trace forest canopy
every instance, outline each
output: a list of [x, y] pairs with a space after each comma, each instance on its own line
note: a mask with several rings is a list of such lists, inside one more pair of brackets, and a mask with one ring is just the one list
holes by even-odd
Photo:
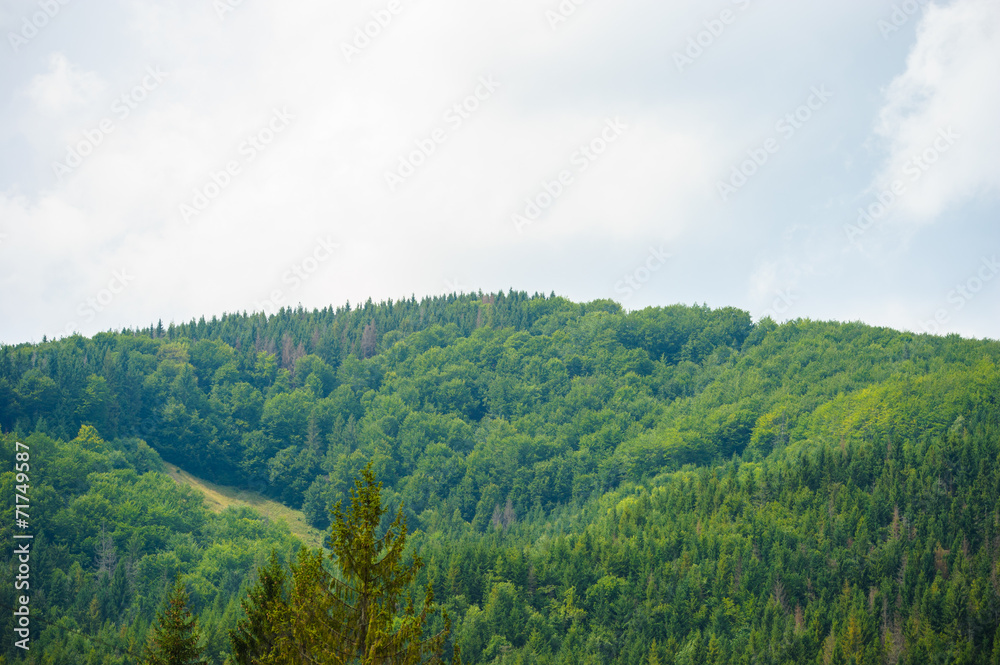
[[[97, 662], [129, 662], [121, 640], [141, 643], [175, 573], [184, 573], [212, 662], [221, 663], [228, 649], [224, 636], [242, 616], [239, 602], [271, 549], [290, 563], [294, 546], [289, 533], [246, 512], [208, 513], [194, 494], [160, 474], [163, 459], [212, 482], [256, 490], [303, 512], [318, 529], [330, 527], [330, 510], [368, 465], [381, 482], [389, 515], [401, 510], [412, 535], [407, 546], [427, 564], [412, 581], [415, 597], [428, 584], [454, 621], [451, 637], [466, 662], [781, 663], [915, 662], [1000, 662], [998, 556], [1000, 342], [911, 334], [857, 323], [757, 321], [738, 309], [679, 305], [628, 312], [612, 301], [582, 302], [510, 291], [312, 310], [286, 309], [271, 317], [244, 314], [0, 348], [0, 417], [5, 453], [12, 461], [15, 438], [44, 450], [34, 490], [48, 548], [43, 641], [51, 653], [88, 646]], [[94, 555], [114, 551], [114, 566]]]

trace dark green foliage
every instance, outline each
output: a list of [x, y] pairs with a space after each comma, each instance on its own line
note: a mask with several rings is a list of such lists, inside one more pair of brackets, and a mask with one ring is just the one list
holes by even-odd
[[[213, 481], [257, 489], [303, 510], [316, 526], [329, 526], [328, 508], [347, 495], [353, 481], [368, 465], [383, 483], [382, 506], [412, 526], [408, 544], [426, 563], [407, 590], [419, 596], [428, 583], [456, 622], [452, 638], [468, 662], [856, 663], [997, 662], [1000, 615], [998, 417], [1000, 343], [909, 334], [852, 323], [751, 321], [741, 310], [675, 306], [626, 313], [607, 300], [581, 305], [561, 298], [512, 292], [424, 299], [316, 311], [284, 310], [274, 316], [244, 315], [0, 349], [0, 426], [39, 450], [32, 494], [47, 558], [38, 563], [46, 588], [38, 612], [50, 622], [39, 638], [48, 654], [99, 653], [110, 662], [144, 639], [162, 598], [162, 581], [181, 570], [186, 576], [213, 663], [226, 657], [225, 634], [242, 616], [237, 598], [267, 550], [287, 556], [290, 541], [248, 514], [209, 515], [196, 499], [157, 473], [161, 456]], [[118, 559], [102, 583], [94, 556], [105, 523]], [[296, 565], [319, 580], [317, 563], [303, 554]], [[12, 493], [13, 474], [4, 473], [1, 491]], [[11, 456], [14, 437], [4, 436], [5, 455]]]
[[410, 595], [404, 605], [401, 601], [424, 563], [418, 558], [405, 562], [407, 528], [400, 511], [386, 531], [379, 536], [379, 526], [386, 512], [381, 499], [381, 483], [377, 483], [369, 463], [362, 471], [350, 493], [350, 506], [347, 514], [342, 513], [339, 501], [335, 507], [330, 537], [331, 557], [342, 577], [331, 577], [333, 645], [326, 646], [334, 655], [330, 662], [352, 662], [358, 658], [363, 665], [387, 663], [439, 663], [444, 643], [451, 629], [447, 614], [443, 614], [444, 628], [438, 634], [424, 637], [425, 627], [435, 609], [432, 589], [429, 584], [418, 614]]
[[[199, 618], [205, 637], [205, 661], [222, 665], [230, 647], [217, 636], [236, 624], [240, 596], [248, 577], [271, 549], [286, 553], [294, 542], [285, 525], [274, 525], [247, 509], [229, 509], [216, 516], [205, 510], [200, 495], [153, 470], [163, 467], [158, 455], [142, 442], [132, 439], [107, 442], [92, 427], [83, 426], [76, 438], [64, 443], [38, 433], [18, 439], [29, 446], [31, 459], [29, 498], [33, 541], [31, 559], [32, 644], [27, 654], [9, 644], [3, 649], [10, 662], [138, 664], [157, 619], [157, 610], [165, 605], [170, 580], [180, 573], [185, 578], [190, 597], [186, 604]], [[13, 500], [0, 509], [4, 514], [0, 537], [12, 543]], [[15, 436], [0, 435], [5, 468], [13, 469]], [[14, 472], [0, 472], [0, 491], [12, 498], [17, 482]], [[0, 585], [0, 602], [13, 607], [13, 584]], [[12, 635], [11, 614], [0, 618], [0, 629]], [[4, 559], [9, 570], [16, 561]]]
[[353, 663], [365, 665], [438, 663], [450, 629], [447, 613], [443, 613], [444, 629], [425, 638], [425, 627], [436, 610], [430, 584], [418, 614], [409, 594], [405, 605], [401, 602], [422, 565], [419, 557], [404, 561], [407, 531], [400, 512], [386, 531], [379, 536], [379, 526], [386, 511], [381, 503], [381, 484], [376, 482], [370, 465], [365, 467], [351, 492], [351, 504], [346, 517], [336, 504], [330, 538], [333, 573], [323, 566], [323, 552], [301, 549], [287, 576], [273, 554], [269, 565], [259, 570], [259, 580], [242, 603], [246, 616], [230, 634], [234, 659], [238, 665], [315, 663], [319, 665]]
[[232, 657], [237, 665], [256, 665], [274, 651], [277, 631], [275, 626], [276, 618], [287, 613], [287, 595], [285, 571], [278, 561], [276, 554], [272, 553], [267, 565], [258, 569], [258, 580], [241, 603], [246, 618], [241, 619], [236, 629], [230, 631], [229, 635], [232, 646]]
[[205, 661], [201, 660], [203, 649], [199, 643], [201, 638], [196, 619], [191, 614], [188, 608], [188, 594], [179, 578], [175, 583], [167, 599], [166, 608], [159, 614], [157, 625], [153, 628], [146, 646], [144, 665], [205, 665]]

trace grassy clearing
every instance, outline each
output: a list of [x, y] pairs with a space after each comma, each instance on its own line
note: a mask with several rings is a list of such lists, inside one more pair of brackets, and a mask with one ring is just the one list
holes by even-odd
[[189, 485], [202, 493], [205, 498], [205, 505], [209, 510], [218, 513], [231, 506], [246, 506], [252, 508], [269, 519], [286, 523], [294, 535], [311, 547], [320, 547], [327, 534], [310, 526], [301, 511], [292, 509], [278, 502], [269, 499], [255, 492], [217, 485], [194, 476], [174, 465], [165, 463], [169, 476], [179, 483]]

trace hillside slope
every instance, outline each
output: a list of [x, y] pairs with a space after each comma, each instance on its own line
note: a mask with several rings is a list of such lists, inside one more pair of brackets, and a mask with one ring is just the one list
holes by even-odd
[[[466, 662], [868, 663], [1000, 662], [1000, 526], [999, 416], [1000, 342], [917, 335], [854, 323], [753, 321], [739, 309], [674, 306], [627, 313], [607, 300], [580, 305], [558, 297], [508, 293], [426, 299], [310, 312], [286, 310], [273, 317], [231, 315], [211, 320], [0, 349], [0, 426], [68, 439], [87, 426], [124, 451], [144, 441], [165, 459], [212, 483], [257, 492], [301, 512], [314, 528], [326, 529], [330, 504], [342, 499], [359, 469], [370, 462], [383, 483], [391, 515], [401, 506], [426, 567], [419, 577], [449, 609]], [[179, 570], [197, 570], [185, 540], [160, 539], [147, 548], [147, 556], [177, 556]], [[92, 547], [100, 521], [92, 517], [81, 547]], [[223, 614], [233, 596], [205, 593]]]
[[229, 508], [250, 508], [266, 518], [286, 524], [293, 535], [307, 545], [314, 548], [322, 547], [327, 534], [312, 527], [307, 523], [304, 514], [252, 491], [218, 485], [196, 477], [173, 464], [164, 463], [166, 473], [179, 484], [191, 487], [203, 496], [205, 507], [214, 513], [220, 513]]

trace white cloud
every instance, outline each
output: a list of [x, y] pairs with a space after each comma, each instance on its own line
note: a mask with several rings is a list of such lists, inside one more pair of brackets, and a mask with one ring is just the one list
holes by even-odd
[[48, 59], [48, 72], [37, 75], [32, 79], [25, 92], [37, 111], [48, 116], [57, 116], [76, 109], [91, 102], [107, 87], [96, 72], [83, 71], [70, 63], [64, 54], [57, 52], [51, 54]]
[[949, 206], [977, 195], [996, 191], [1000, 184], [1000, 172], [996, 162], [1000, 149], [1000, 89], [995, 82], [1000, 63], [1000, 4], [993, 0], [958, 0], [949, 6], [929, 5], [917, 31], [917, 40], [908, 57], [906, 71], [889, 84], [876, 132], [887, 141], [889, 156], [874, 185], [880, 193], [890, 189], [894, 181], [902, 184], [902, 190], [892, 207], [908, 221], [930, 222]]
[[[544, 15], [558, 0], [470, 3], [465, 0], [404, 0], [402, 11], [348, 64], [341, 47], [388, 2], [369, 0], [351, 5], [304, 0], [286, 5], [244, 1], [221, 21], [210, 2], [190, 6], [170, 0], [126, 0], [94, 30], [45, 35], [59, 52], [46, 59], [41, 39], [10, 69], [13, 92], [0, 108], [0, 149], [0, 220], [2, 308], [25, 315], [4, 320], [0, 341], [19, 341], [75, 323], [85, 333], [251, 307], [278, 287], [307, 306], [441, 292], [456, 277], [466, 288], [555, 290], [583, 299], [614, 295], [615, 280], [661, 242], [677, 257], [629, 304], [707, 301], [766, 310], [782, 290], [801, 294], [788, 316], [815, 316], [823, 293], [813, 282], [840, 262], [841, 239], [813, 234], [819, 217], [851, 216], [842, 210], [821, 211], [816, 198], [844, 199], [859, 186], [830, 155], [859, 152], [878, 102], [871, 93], [898, 71], [875, 25], [881, 10], [862, 0], [806, 8], [793, 0], [755, 4], [682, 76], [671, 55], [732, 0], [708, 8], [692, 0], [666, 4], [650, 0], [588, 2], [554, 32]], [[922, 130], [948, 118], [974, 156], [958, 165], [981, 177], [991, 109], [969, 110], [971, 84], [989, 80], [982, 62], [993, 48], [985, 37], [956, 44], [926, 34], [969, 22], [945, 10], [932, 10], [907, 73], [890, 90], [883, 115], [894, 156], [921, 145]], [[826, 82], [837, 96], [729, 202], [720, 202], [715, 183], [774, 131], [774, 121], [799, 104], [810, 86]], [[518, 234], [510, 218], [564, 169], [573, 169], [574, 181], [536, 224]], [[328, 235], [343, 247], [305, 285], [289, 290], [281, 274], [309, 253], [318, 236]], [[448, 128], [447, 138], [401, 187], [391, 192], [383, 175], [437, 127]], [[188, 226], [178, 209], [233, 159], [242, 170]], [[591, 166], [579, 172], [572, 156], [616, 115], [630, 126]], [[448, 108], [474, 91], [480, 76], [494, 77], [501, 85], [458, 129], [443, 120]], [[266, 127], [274, 108], [286, 107], [296, 118], [251, 162], [240, 150], [242, 141]], [[128, 289], [91, 320], [77, 311], [123, 268], [136, 275]], [[56, 179], [51, 165], [88, 138], [105, 118], [115, 126], [71, 173]], [[168, 76], [124, 117], [112, 105], [142, 81], [151, 66]], [[950, 76], [919, 89], [921, 58], [948, 63]], [[838, 57], [847, 42], [859, 49], [855, 59]], [[781, 229], [802, 228], [794, 241], [780, 239]], [[843, 311], [864, 311], [853, 301]]]

